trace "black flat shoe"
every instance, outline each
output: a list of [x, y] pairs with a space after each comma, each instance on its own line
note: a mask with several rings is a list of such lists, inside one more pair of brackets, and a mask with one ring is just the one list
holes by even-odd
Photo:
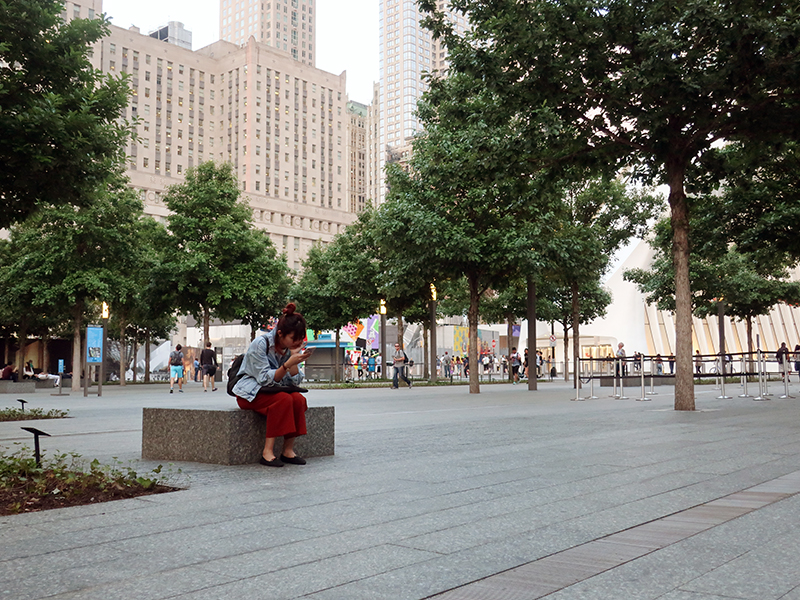
[[284, 463], [292, 464], [297, 465], [303, 465], [307, 464], [305, 459], [298, 456], [292, 457], [287, 457], [281, 453], [280, 457], [280, 461]]
[[274, 467], [283, 467], [284, 465], [282, 461], [277, 458], [269, 461], [262, 456], [260, 459], [260, 464], [265, 466]]

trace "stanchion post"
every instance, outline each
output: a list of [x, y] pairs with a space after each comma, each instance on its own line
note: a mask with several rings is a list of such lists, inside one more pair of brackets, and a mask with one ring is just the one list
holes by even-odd
[[650, 387], [650, 391], [646, 394], [652, 395], [656, 395], [656, 393], [654, 389], [654, 370], [655, 372], [654, 365], [654, 360], [651, 356], [651, 370]]
[[763, 364], [764, 382], [764, 391], [763, 395], [768, 397], [775, 395], [769, 392], [769, 382], [767, 368], [767, 357], [766, 353], [762, 352], [761, 355], [761, 359]]
[[624, 389], [625, 367], [625, 359], [620, 357], [620, 387], [619, 392], [620, 394], [619, 399], [629, 399], [624, 394]]
[[618, 364], [619, 358], [614, 358], [612, 362], [612, 376], [613, 392], [611, 397], [618, 398], [617, 387], [618, 368]]
[[762, 361], [762, 352], [759, 348], [757, 351], [757, 364], [759, 391], [758, 395], [753, 399], [756, 401], [764, 401], [769, 399], [765, 397], [764, 390], [763, 382]]
[[789, 374], [786, 354], [782, 354], [781, 357], [782, 363], [781, 365], [784, 384], [784, 394], [779, 398], [783, 399], [794, 398], [789, 393], [788, 382]]
[[743, 352], [741, 359], [741, 366], [743, 394], [739, 395], [740, 398], [747, 398], [752, 397], [748, 394], [747, 387], [747, 379], [746, 364], [745, 355]]
[[641, 397], [636, 401], [646, 401], [650, 399], [646, 397], [645, 388], [644, 361], [644, 355], [640, 354], [635, 360], [637, 360], [639, 364], [640, 371]]

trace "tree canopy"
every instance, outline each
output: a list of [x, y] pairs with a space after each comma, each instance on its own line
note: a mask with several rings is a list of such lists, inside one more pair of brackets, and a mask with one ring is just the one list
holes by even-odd
[[288, 275], [284, 257], [279, 257], [266, 232], [255, 229], [251, 226], [252, 211], [241, 196], [237, 181], [230, 164], [217, 165], [209, 161], [188, 170], [184, 182], [170, 187], [164, 197], [165, 204], [172, 212], [168, 219], [168, 233], [164, 258], [160, 268], [160, 280], [167, 290], [173, 290], [173, 305], [203, 323], [204, 339], [208, 341], [210, 317], [225, 320], [251, 318], [271, 308], [277, 309], [284, 298]]
[[[663, 182], [669, 186], [676, 301], [676, 363], [675, 409], [693, 410], [691, 293], [689, 277], [689, 205], [686, 192], [687, 172], [721, 140], [750, 144], [796, 138], [800, 127], [800, 23], [793, 3], [748, 0], [736, 3], [637, 1], [624, 0], [556, 2], [541, 0], [453, 0], [448, 8], [466, 14], [471, 27], [460, 37], [435, 0], [420, 0], [421, 9], [432, 13], [427, 22], [447, 47], [451, 72], [468, 75], [476, 85], [503, 99], [498, 106], [512, 119], [524, 120], [531, 110], [548, 110], [558, 122], [551, 135], [551, 161], [572, 164], [610, 164], [631, 169], [634, 175], [648, 182]], [[531, 162], [540, 162], [541, 155], [532, 155]]]
[[65, 4], [57, 0], [15, 0], [0, 3], [0, 140], [0, 227], [5, 227], [30, 215], [39, 202], [49, 205], [84, 205], [106, 178], [109, 170], [121, 160], [129, 133], [127, 122], [120, 120], [120, 113], [127, 104], [129, 91], [125, 77], [106, 75], [93, 69], [89, 61], [90, 45], [109, 33], [105, 19], [76, 19], [64, 24], [61, 15]]

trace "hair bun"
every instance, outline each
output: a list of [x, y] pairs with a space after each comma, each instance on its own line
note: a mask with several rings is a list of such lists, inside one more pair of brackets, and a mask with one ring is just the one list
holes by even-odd
[[282, 313], [288, 316], [294, 314], [296, 309], [296, 305], [294, 303], [290, 303], [283, 309]]

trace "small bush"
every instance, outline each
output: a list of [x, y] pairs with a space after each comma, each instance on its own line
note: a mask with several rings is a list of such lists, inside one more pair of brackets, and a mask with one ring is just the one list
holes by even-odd
[[87, 504], [173, 491], [177, 489], [166, 485], [168, 476], [160, 465], [144, 476], [140, 476], [131, 466], [126, 467], [117, 462], [112, 465], [102, 465], [95, 459], [87, 465], [77, 453], [64, 453], [42, 458], [41, 465], [37, 465], [31, 449], [23, 447], [11, 455], [0, 451], [0, 515], [14, 514]]
[[52, 409], [45, 412], [42, 408], [31, 408], [23, 411], [22, 408], [7, 408], [5, 409], [0, 409], [0, 421], [15, 421], [45, 419], [56, 419], [68, 417], [68, 411], [56, 409]]

